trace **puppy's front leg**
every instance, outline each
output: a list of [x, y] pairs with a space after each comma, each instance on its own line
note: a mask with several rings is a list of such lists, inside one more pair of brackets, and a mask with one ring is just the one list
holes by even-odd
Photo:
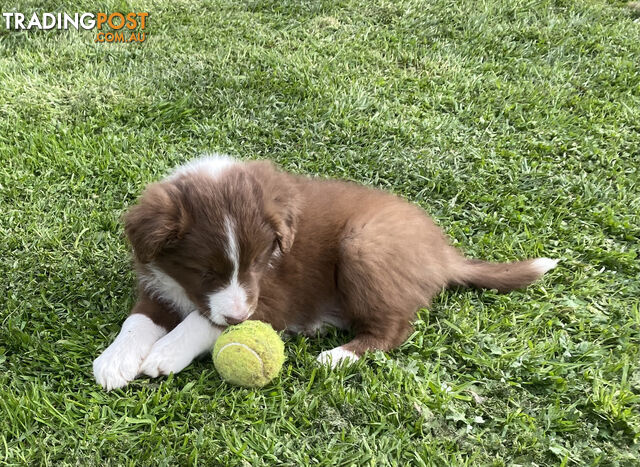
[[108, 391], [117, 388], [124, 387], [138, 375], [141, 363], [150, 351], [154, 343], [163, 336], [179, 321], [179, 316], [160, 303], [152, 299], [142, 292], [130, 315], [123, 324], [120, 333], [107, 349], [93, 362], [93, 370], [96, 381]]
[[149, 354], [141, 365], [140, 371], [148, 376], [155, 377], [179, 372], [191, 363], [193, 359], [210, 349], [223, 330], [215, 326], [198, 312], [194, 311], [189, 315], [169, 333], [154, 344]]

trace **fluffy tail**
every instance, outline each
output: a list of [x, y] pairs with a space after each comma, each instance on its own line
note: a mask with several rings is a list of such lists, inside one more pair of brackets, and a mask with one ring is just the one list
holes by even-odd
[[491, 289], [496, 289], [500, 292], [505, 292], [524, 287], [530, 284], [557, 265], [557, 261], [549, 258], [538, 258], [529, 260], [507, 263], [495, 263], [476, 260], [466, 260], [462, 263], [457, 272], [456, 278], [451, 285], [460, 285]]

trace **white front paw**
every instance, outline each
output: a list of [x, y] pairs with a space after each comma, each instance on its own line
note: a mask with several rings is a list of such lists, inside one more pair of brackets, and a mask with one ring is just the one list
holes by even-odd
[[354, 353], [341, 347], [336, 348], [322, 352], [318, 355], [317, 360], [320, 364], [329, 365], [334, 368], [343, 362], [346, 364], [350, 364], [355, 362], [359, 357]]
[[177, 373], [184, 369], [192, 360], [190, 354], [180, 351], [180, 348], [176, 348], [175, 343], [168, 339], [161, 339], [153, 346], [149, 354], [144, 360], [140, 368], [140, 372], [154, 378], [160, 375], [168, 375], [171, 373]]
[[144, 315], [136, 313], [129, 316], [123, 324], [121, 331], [114, 341], [93, 363], [93, 370], [96, 381], [107, 390], [118, 388], [125, 386], [139, 374], [140, 365], [151, 349], [153, 343], [166, 333], [164, 329], [154, 323], [151, 319]]
[[108, 391], [117, 388], [124, 387], [138, 375], [140, 365], [149, 348], [144, 349], [135, 345], [133, 342], [115, 342], [93, 361], [93, 371], [96, 381], [104, 388]]

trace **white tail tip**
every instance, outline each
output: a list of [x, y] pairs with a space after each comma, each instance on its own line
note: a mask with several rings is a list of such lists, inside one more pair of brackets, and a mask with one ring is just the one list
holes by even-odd
[[535, 272], [541, 275], [556, 267], [558, 263], [558, 260], [547, 258], [538, 258], [533, 261], [531, 265]]

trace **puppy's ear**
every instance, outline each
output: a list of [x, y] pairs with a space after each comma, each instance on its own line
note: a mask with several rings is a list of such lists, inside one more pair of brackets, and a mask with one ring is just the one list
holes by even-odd
[[131, 207], [124, 217], [126, 234], [133, 248], [134, 253], [141, 262], [145, 263], [150, 261], [156, 257], [162, 249], [181, 236], [186, 229], [186, 213], [181, 201], [181, 194], [178, 188], [174, 185], [160, 182], [152, 184], [145, 190], [137, 204]]
[[295, 184], [295, 178], [288, 174], [278, 171], [274, 165], [268, 161], [248, 162], [249, 169], [262, 187], [266, 217], [275, 233], [279, 248], [284, 253], [288, 253], [292, 248], [296, 235], [299, 212], [300, 196]]
[[275, 232], [278, 245], [280, 249], [283, 253], [288, 253], [291, 249], [294, 242], [297, 226], [297, 219], [293, 211], [289, 206], [280, 205], [277, 201], [269, 207], [267, 211], [267, 216], [271, 225]]

